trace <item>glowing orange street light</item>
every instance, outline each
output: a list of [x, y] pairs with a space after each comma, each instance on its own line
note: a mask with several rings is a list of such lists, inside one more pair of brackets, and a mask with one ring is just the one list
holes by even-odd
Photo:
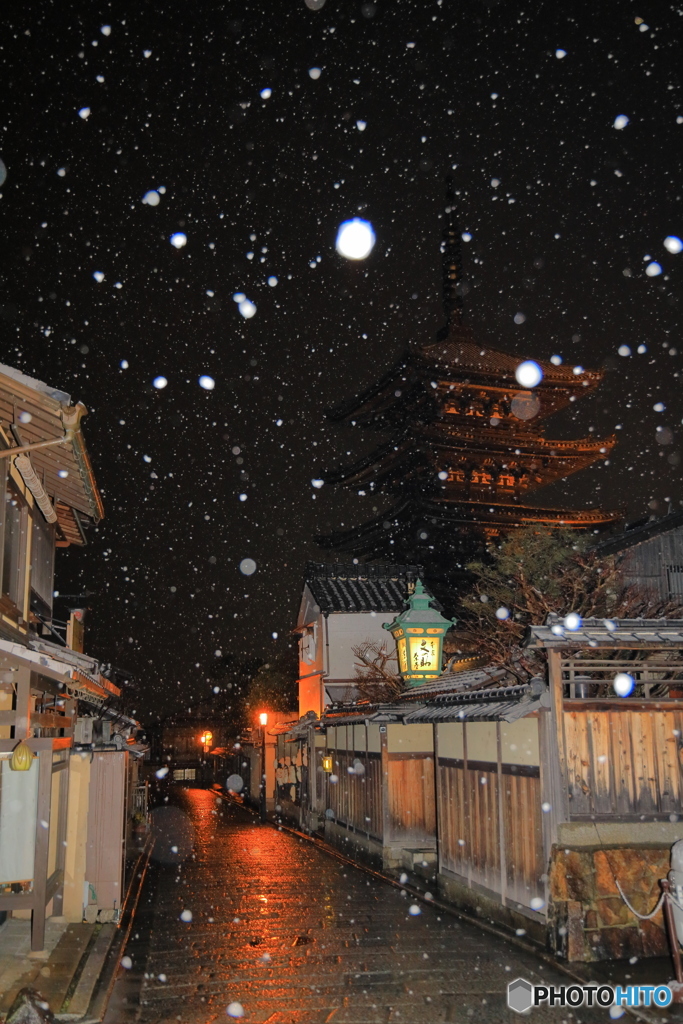
[[268, 721], [268, 712], [261, 712], [259, 715], [259, 720], [261, 727], [261, 773], [260, 796], [259, 804], [260, 820], [265, 821], [267, 817], [266, 774], [266, 728]]
[[202, 744], [205, 752], [208, 752], [211, 746], [213, 737], [211, 731], [205, 731], [205, 733], [200, 737], [200, 741]]

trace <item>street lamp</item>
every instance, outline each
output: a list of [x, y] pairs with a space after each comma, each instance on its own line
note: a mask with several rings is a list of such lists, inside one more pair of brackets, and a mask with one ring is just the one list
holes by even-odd
[[209, 752], [212, 742], [213, 737], [212, 732], [207, 730], [202, 735], [200, 738], [205, 753]]
[[426, 681], [436, 678], [441, 674], [443, 638], [446, 631], [457, 621], [448, 619], [431, 607], [432, 597], [427, 594], [421, 581], [417, 580], [413, 594], [408, 598], [406, 610], [397, 615], [393, 622], [383, 624], [383, 628], [390, 631], [396, 643], [400, 675], [408, 686], [415, 687]]
[[260, 820], [265, 823], [267, 816], [266, 789], [266, 779], [267, 775], [266, 764], [266, 728], [268, 721], [268, 712], [261, 712], [259, 715], [259, 720], [261, 727], [261, 737], [262, 741], [261, 758], [261, 777], [260, 800]]

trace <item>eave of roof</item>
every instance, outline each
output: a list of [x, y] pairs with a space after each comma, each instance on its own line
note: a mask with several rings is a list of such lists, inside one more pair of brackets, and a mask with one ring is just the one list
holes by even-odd
[[[460, 376], [467, 374], [475, 375], [484, 379], [501, 379], [516, 383], [515, 373], [522, 359], [517, 356], [477, 344], [469, 327], [462, 324], [453, 324], [448, 337], [419, 347], [420, 356], [426, 361], [432, 362]], [[574, 392], [589, 391], [600, 383], [604, 375], [602, 370], [583, 370], [577, 375], [572, 366], [563, 364], [557, 365], [538, 359], [534, 359], [543, 372], [543, 378], [537, 390], [559, 388]]]
[[549, 616], [546, 624], [529, 626], [521, 645], [533, 649], [570, 649], [574, 648], [609, 649], [655, 649], [665, 647], [683, 648], [683, 620], [649, 619], [584, 619], [578, 630], [567, 630], [558, 616]]
[[493, 687], [476, 691], [443, 693], [430, 699], [428, 694], [423, 699], [406, 701], [406, 694], [401, 695], [395, 702], [383, 704], [364, 704], [360, 703], [334, 706], [321, 716], [320, 727], [325, 728], [362, 722], [408, 724], [422, 722], [459, 722], [468, 720], [513, 721], [550, 705], [548, 690], [542, 680], [536, 679], [527, 684]]
[[610, 537], [596, 547], [597, 553], [602, 556], [607, 556], [621, 552], [646, 541], [654, 537], [662, 535], [675, 529], [683, 527], [683, 510], [679, 510], [665, 517], [650, 521], [632, 530], [627, 529], [619, 535]]
[[408, 584], [424, 576], [423, 567], [415, 565], [326, 563], [308, 563], [305, 573], [305, 582], [322, 613], [343, 612], [376, 612], [389, 613], [399, 611], [403, 608], [408, 594]]
[[387, 533], [386, 521], [394, 528], [408, 528], [416, 521], [426, 517], [440, 525], [465, 525], [509, 529], [539, 522], [550, 527], [574, 527], [580, 529], [612, 523], [624, 517], [622, 510], [604, 510], [600, 509], [574, 510], [542, 508], [513, 503], [440, 498], [432, 501], [406, 498], [386, 510], [383, 514], [365, 522], [358, 527], [325, 535], [317, 534], [314, 539], [321, 547], [331, 550], [363, 552], [368, 551], [376, 538]]
[[[71, 439], [31, 451], [29, 457], [49, 496], [55, 501], [60, 501], [99, 522], [104, 514], [102, 500], [97, 487], [80, 426], [81, 419], [88, 411], [81, 403], [70, 405], [70, 396], [24, 375], [10, 367], [0, 365], [0, 422], [9, 438], [13, 425], [20, 434], [23, 445], [49, 441], [57, 441], [65, 437], [67, 426], [75, 430]], [[26, 422], [16, 421], [17, 412], [29, 413], [30, 419]]]

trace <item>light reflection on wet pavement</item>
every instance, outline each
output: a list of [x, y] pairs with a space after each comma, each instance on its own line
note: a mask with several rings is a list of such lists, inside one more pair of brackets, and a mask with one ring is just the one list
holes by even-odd
[[[258, 822], [244, 808], [220, 803], [210, 791], [172, 787], [170, 801], [185, 812], [194, 826], [195, 850], [181, 865], [169, 864], [164, 845], [173, 846], [173, 834], [164, 835], [157, 843], [162, 862], [151, 866], [126, 954], [132, 958], [133, 969], [120, 972], [104, 1024], [204, 1024], [229, 1021], [228, 1004], [240, 1003], [249, 1024], [368, 1024], [448, 1022], [510, 1022], [522, 1019], [507, 1009], [504, 994], [509, 981], [520, 975], [536, 982], [566, 983], [566, 979], [529, 953], [424, 904], [418, 917], [407, 913], [413, 900], [291, 835]], [[609, 1012], [556, 1009], [532, 1011], [534, 1022], [609, 1021]], [[191, 922], [181, 920], [182, 911], [191, 911]]]

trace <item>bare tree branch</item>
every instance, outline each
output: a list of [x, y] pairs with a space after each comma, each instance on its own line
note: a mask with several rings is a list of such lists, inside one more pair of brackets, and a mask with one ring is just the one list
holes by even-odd
[[359, 664], [355, 665], [355, 680], [361, 697], [373, 703], [389, 702], [397, 697], [405, 687], [397, 671], [396, 653], [387, 649], [387, 644], [368, 640], [352, 647], [353, 654]]

